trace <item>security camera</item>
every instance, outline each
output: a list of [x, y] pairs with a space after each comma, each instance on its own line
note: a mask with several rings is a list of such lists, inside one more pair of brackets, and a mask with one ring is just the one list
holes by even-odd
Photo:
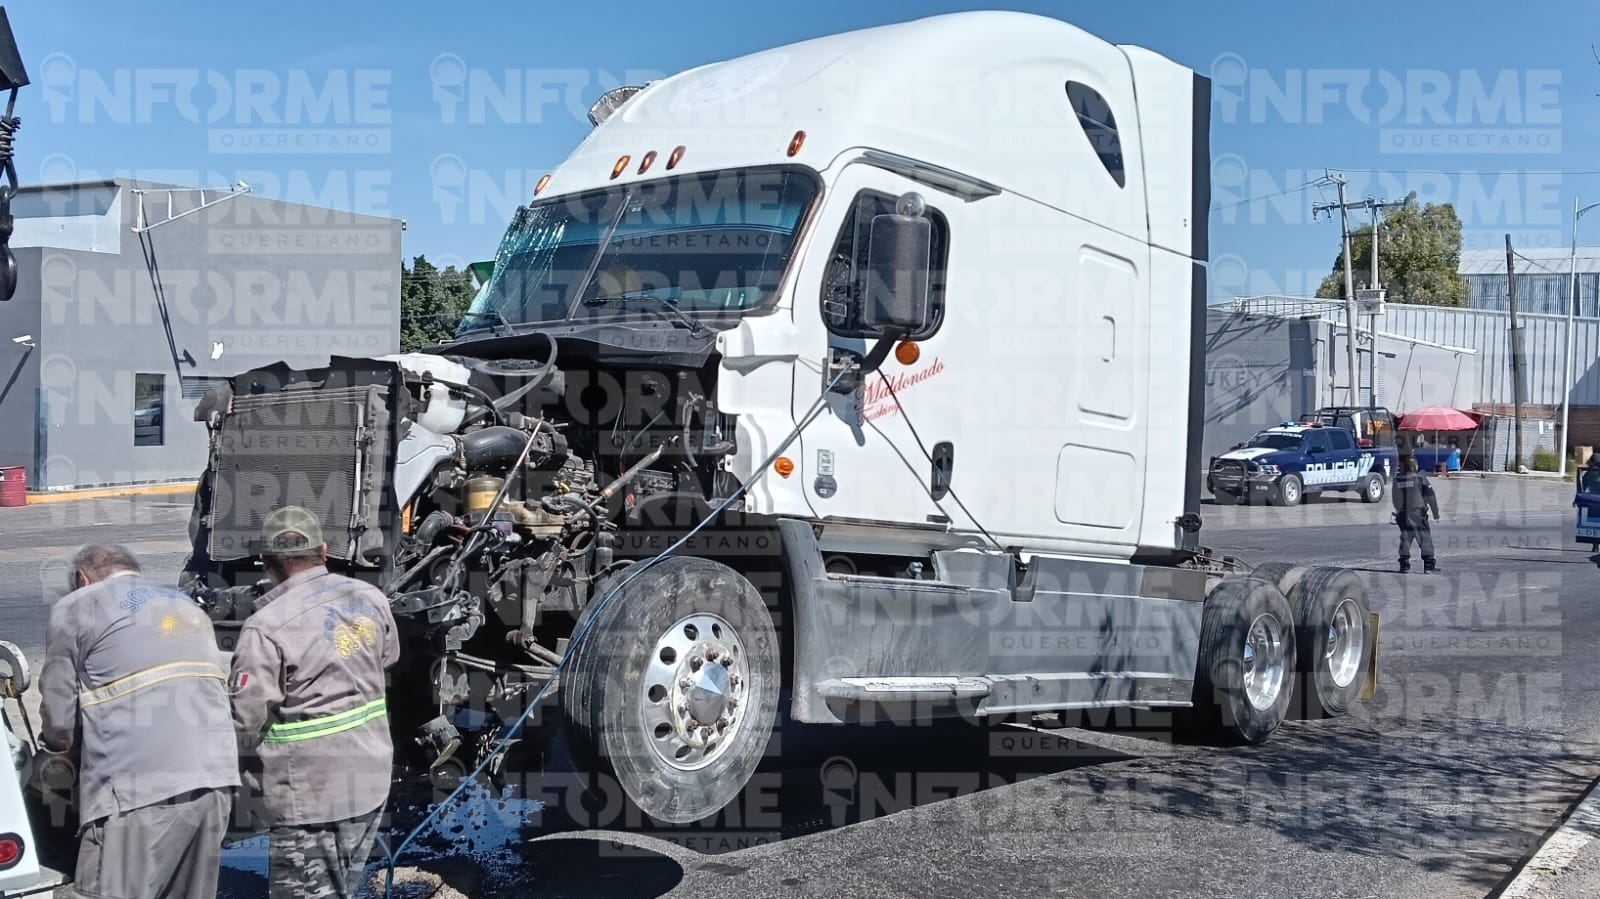
[[31, 348], [35, 347], [34, 339], [31, 334], [29, 335], [23, 335], [12, 339], [14, 343]]

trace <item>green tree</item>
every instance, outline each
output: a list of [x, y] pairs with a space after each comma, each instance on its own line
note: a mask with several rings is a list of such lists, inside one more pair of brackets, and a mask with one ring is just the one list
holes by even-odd
[[417, 255], [409, 267], [402, 261], [401, 327], [401, 351], [411, 351], [445, 341], [453, 335], [474, 295], [470, 274], [451, 265], [442, 270], [427, 261], [424, 255]]
[[[1388, 301], [1427, 305], [1465, 306], [1467, 295], [1466, 281], [1459, 273], [1462, 232], [1461, 223], [1451, 203], [1420, 205], [1413, 191], [1400, 206], [1391, 208], [1382, 216], [1378, 250], [1381, 287], [1386, 288]], [[1369, 224], [1352, 231], [1351, 240], [1354, 285], [1357, 290], [1371, 286], [1372, 228]], [[1319, 298], [1344, 299], [1344, 255], [1342, 250], [1334, 260], [1332, 272], [1324, 279], [1317, 292]]]

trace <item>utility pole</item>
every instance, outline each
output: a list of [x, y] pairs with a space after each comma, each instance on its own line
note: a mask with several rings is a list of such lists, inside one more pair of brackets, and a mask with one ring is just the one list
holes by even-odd
[[1375, 289], [1380, 289], [1379, 260], [1379, 244], [1380, 224], [1378, 216], [1378, 208], [1382, 205], [1376, 202], [1369, 196], [1366, 201], [1372, 223], [1373, 244], [1371, 258], [1371, 274], [1368, 288]]
[[[1329, 173], [1322, 179], [1332, 181], [1338, 186], [1339, 198], [1338, 206], [1341, 216], [1345, 285], [1345, 316], [1347, 328], [1347, 348], [1349, 385], [1349, 405], [1359, 406], [1359, 369], [1357, 363], [1355, 302], [1353, 280], [1353, 265], [1348, 217], [1348, 205], [1346, 201], [1346, 179], [1342, 176]], [[1327, 204], [1314, 205], [1314, 213], [1332, 208]]]
[[1566, 327], [1564, 375], [1562, 381], [1562, 398], [1561, 447], [1560, 475], [1565, 478], [1569, 445], [1569, 427], [1570, 395], [1572, 391], [1573, 343], [1574, 318], [1579, 304], [1580, 295], [1577, 278], [1576, 259], [1578, 222], [1584, 214], [1600, 207], [1600, 202], [1579, 208], [1579, 201], [1575, 197], [1571, 250], [1571, 269]]
[[[1375, 290], [1380, 289], [1379, 278], [1379, 240], [1380, 224], [1378, 216], [1378, 204], [1369, 196], [1367, 202], [1372, 223], [1372, 241], [1370, 289]], [[1369, 332], [1371, 340], [1371, 351], [1369, 355], [1369, 405], [1374, 407], [1378, 406], [1376, 391], [1377, 382], [1376, 377], [1377, 360], [1378, 356], [1377, 315], [1375, 310], [1369, 318]]]
[[[1369, 196], [1364, 204], [1368, 207], [1372, 222], [1372, 233], [1371, 274], [1369, 289], [1382, 290], [1379, 261], [1380, 257], [1379, 250], [1381, 223], [1379, 216], [1380, 210], [1405, 205], [1401, 202], [1377, 201]], [[1372, 344], [1372, 350], [1369, 360], [1369, 393], [1371, 405], [1377, 406], [1376, 385], [1376, 373], [1378, 353], [1378, 340], [1376, 331], [1378, 315], [1375, 311], [1370, 317], [1370, 332]]]
[[1520, 331], [1518, 325], [1514, 257], [1511, 236], [1508, 232], [1505, 238], [1506, 250], [1512, 367], [1513, 371], [1514, 421], [1514, 443], [1516, 466], [1513, 470], [1520, 472], [1523, 462], [1522, 380], [1522, 360]]

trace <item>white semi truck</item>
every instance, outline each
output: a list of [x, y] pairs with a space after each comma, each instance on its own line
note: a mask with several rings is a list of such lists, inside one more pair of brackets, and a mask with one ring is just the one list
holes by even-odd
[[[1278, 564], [1252, 570], [1199, 545], [1210, 97], [1208, 79], [1147, 49], [1109, 43], [1060, 20], [1008, 12], [967, 12], [807, 40], [607, 93], [589, 114], [595, 128], [513, 217], [486, 282], [452, 341], [422, 352], [241, 372], [196, 410], [213, 435], [194, 515], [185, 584], [212, 612], [226, 645], [259, 587], [252, 542], [263, 516], [285, 503], [311, 506], [328, 524], [330, 566], [383, 587], [408, 635], [389, 705], [398, 737], [415, 738], [432, 770], [457, 776], [475, 765], [538, 689], [555, 683], [529, 734], [563, 732], [576, 753], [656, 821], [686, 823], [717, 815], [751, 778], [777, 726], [834, 725], [915, 713], [986, 718], [1090, 708], [1167, 708], [1240, 741], [1264, 741], [1294, 708], [1337, 716], [1359, 699], [1376, 653], [1363, 584], [1349, 571]], [[675, 554], [606, 591], [709, 517], [715, 520]]]

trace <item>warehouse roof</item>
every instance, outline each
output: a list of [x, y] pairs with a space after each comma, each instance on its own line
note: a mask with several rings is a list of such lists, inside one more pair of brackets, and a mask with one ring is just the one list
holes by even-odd
[[[1516, 269], [1519, 274], [1570, 274], [1573, 258], [1572, 248], [1532, 248], [1519, 249], [1513, 248], [1517, 256]], [[1506, 270], [1506, 252], [1502, 249], [1462, 250], [1458, 271], [1461, 275], [1504, 275]], [[1600, 273], [1600, 247], [1577, 247], [1576, 253], [1577, 271], [1583, 274]]]

